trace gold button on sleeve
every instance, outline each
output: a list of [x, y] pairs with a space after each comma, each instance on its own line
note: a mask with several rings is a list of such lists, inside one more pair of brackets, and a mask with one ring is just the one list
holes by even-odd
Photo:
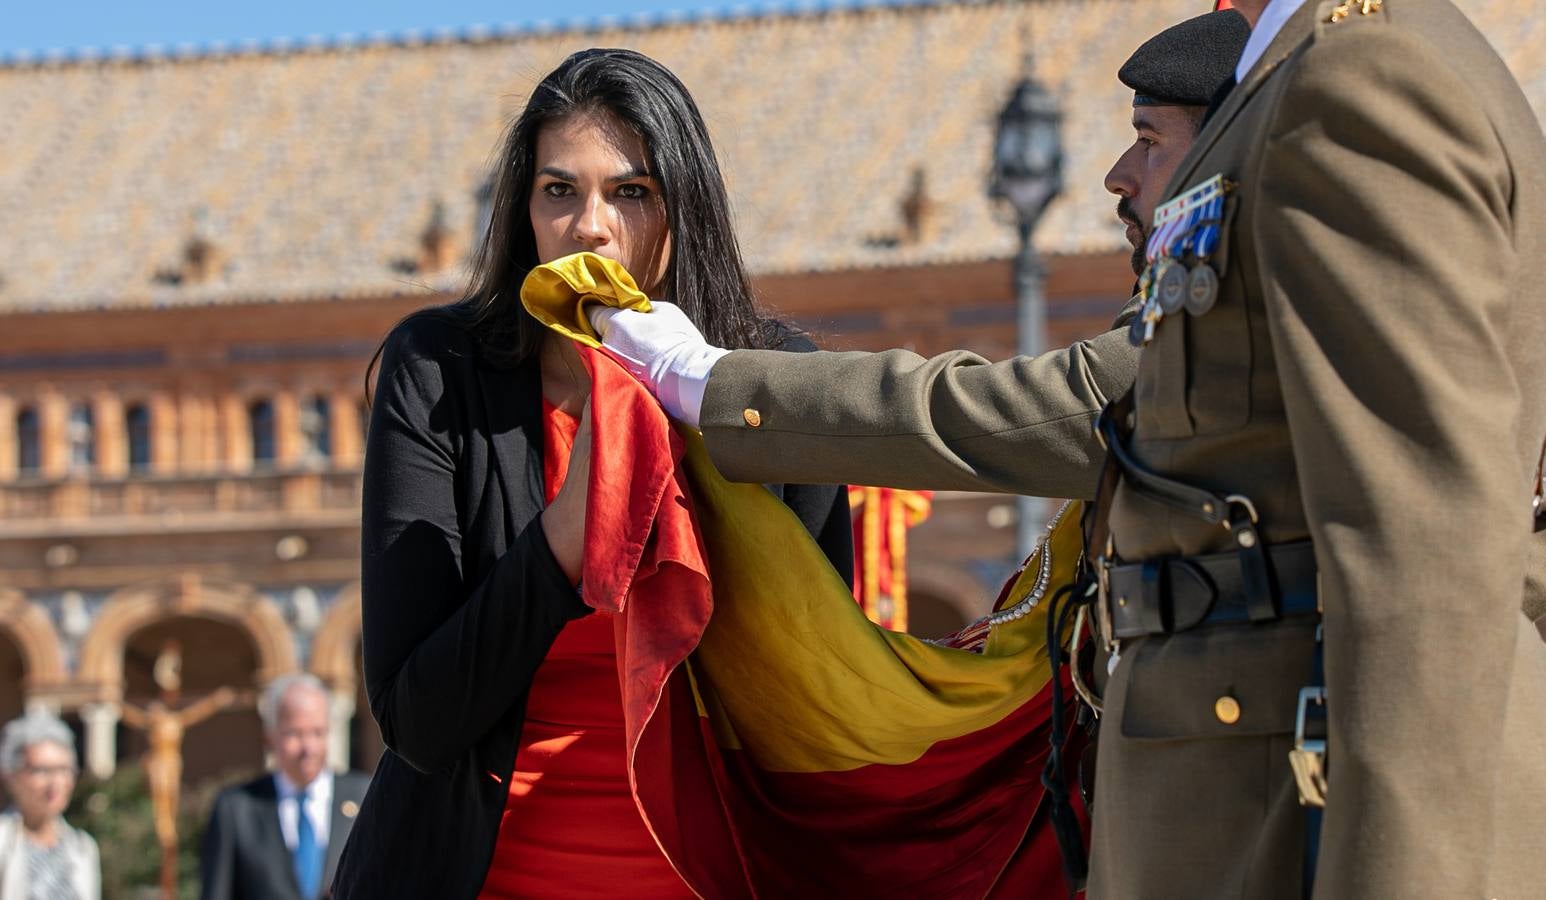
[[752, 408], [743, 409], [743, 418], [747, 425], [754, 428], [760, 427], [762, 423], [762, 418], [760, 412], [756, 409]]
[[1214, 709], [1216, 717], [1221, 723], [1228, 725], [1236, 724], [1239, 720], [1241, 715], [1241, 708], [1239, 702], [1233, 697], [1226, 695], [1215, 700]]

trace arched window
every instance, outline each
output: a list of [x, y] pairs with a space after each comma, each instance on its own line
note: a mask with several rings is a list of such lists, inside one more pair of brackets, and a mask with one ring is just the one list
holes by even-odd
[[96, 463], [94, 419], [90, 406], [85, 403], [76, 403], [70, 409], [67, 422], [66, 437], [69, 467], [72, 472], [89, 471]]
[[326, 396], [316, 395], [302, 403], [299, 415], [299, 426], [302, 439], [303, 457], [307, 462], [327, 461], [331, 456], [330, 408]]
[[18, 474], [25, 476], [37, 474], [41, 467], [41, 445], [40, 422], [38, 412], [33, 408], [27, 408], [19, 411], [16, 417], [17, 455], [17, 466]]
[[125, 427], [127, 436], [128, 462], [131, 471], [144, 471], [151, 466], [151, 417], [148, 407], [143, 404], [134, 404], [127, 408], [125, 414]]
[[268, 400], [259, 400], [250, 404], [248, 408], [249, 431], [251, 439], [252, 460], [255, 467], [272, 466], [276, 457], [274, 405]]

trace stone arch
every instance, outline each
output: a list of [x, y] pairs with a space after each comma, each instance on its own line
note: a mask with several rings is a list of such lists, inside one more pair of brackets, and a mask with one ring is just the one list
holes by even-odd
[[125, 642], [141, 628], [169, 616], [205, 617], [239, 627], [248, 634], [257, 650], [259, 684], [298, 668], [294, 641], [286, 622], [274, 604], [247, 585], [203, 579], [191, 574], [170, 582], [160, 582], [122, 589], [109, 597], [81, 646], [79, 676], [82, 682], [96, 687], [102, 699], [118, 701], [123, 689], [123, 654]]
[[341, 589], [313, 635], [311, 647], [310, 671], [333, 689], [352, 691], [355, 681], [355, 655], [362, 627], [361, 586], [357, 581]]
[[379, 731], [369, 711], [358, 668], [362, 621], [361, 585], [356, 581], [342, 588], [313, 635], [309, 669], [331, 692], [331, 730], [329, 746], [329, 762], [338, 771], [354, 768], [372, 769], [383, 746]]
[[[994, 596], [965, 568], [942, 563], [914, 562], [909, 565], [909, 631], [923, 637], [939, 637], [971, 622], [989, 611]], [[923, 607], [926, 603], [938, 606], [933, 615], [926, 615]], [[936, 627], [928, 627], [932, 620]]]
[[64, 686], [70, 680], [64, 664], [60, 640], [49, 616], [41, 607], [29, 601], [18, 591], [0, 588], [0, 629], [4, 629], [15, 642], [21, 653], [26, 667], [26, 684], [29, 692], [41, 688], [55, 688]]

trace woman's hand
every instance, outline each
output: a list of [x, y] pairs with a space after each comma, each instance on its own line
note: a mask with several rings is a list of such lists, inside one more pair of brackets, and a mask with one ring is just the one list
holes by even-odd
[[585, 520], [587, 503], [592, 439], [590, 399], [586, 396], [563, 484], [553, 501], [541, 514], [542, 527], [551, 550], [565, 575], [571, 583], [578, 584], [582, 574]]

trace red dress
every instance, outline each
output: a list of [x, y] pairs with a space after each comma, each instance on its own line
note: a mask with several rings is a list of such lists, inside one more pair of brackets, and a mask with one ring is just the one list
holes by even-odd
[[[496, 846], [479, 898], [676, 898], [693, 898], [649, 833], [634, 802], [627, 780], [623, 715], [611, 615], [598, 612], [566, 624], [535, 674]], [[544, 401], [546, 498], [551, 503], [562, 484], [578, 422]]]

